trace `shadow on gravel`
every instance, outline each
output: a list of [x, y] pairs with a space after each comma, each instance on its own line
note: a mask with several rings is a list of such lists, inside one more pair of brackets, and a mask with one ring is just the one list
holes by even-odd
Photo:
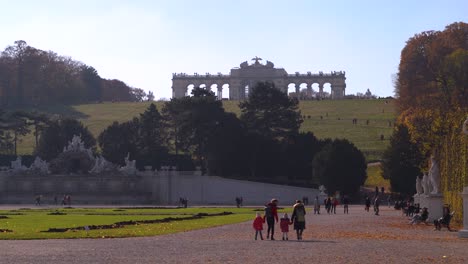
[[285, 242], [306, 243], [334, 243], [332, 244], [339, 243], [335, 241], [331, 241], [315, 240], [272, 240], [267, 240], [265, 241], [280, 242]]

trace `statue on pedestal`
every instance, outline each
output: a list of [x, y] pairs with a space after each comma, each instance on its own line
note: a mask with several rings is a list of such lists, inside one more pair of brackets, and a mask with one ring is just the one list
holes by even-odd
[[36, 157], [34, 161], [31, 165], [29, 169], [30, 172], [44, 175], [49, 174], [49, 163], [48, 165], [47, 161], [42, 160], [40, 157]]
[[434, 154], [431, 157], [431, 167], [429, 171], [429, 176], [430, 182], [432, 186], [432, 190], [431, 194], [439, 194], [440, 178], [440, 172], [438, 163]]
[[320, 185], [319, 187], [320, 195], [326, 195], [325, 190], [326, 192], [326, 189], [324, 185]]
[[116, 170], [116, 166], [112, 163], [108, 161], [102, 156], [98, 156], [95, 160], [95, 163], [93, 167], [89, 172], [95, 174], [97, 174], [105, 172], [111, 172]]
[[416, 194], [419, 195], [423, 194], [423, 187], [421, 178], [418, 175], [416, 178]]
[[127, 164], [119, 169], [119, 170], [124, 173], [128, 175], [135, 175], [137, 172], [138, 171], [136, 167], [136, 160], [131, 160], [129, 159], [130, 155], [129, 152], [125, 158], [125, 164]]
[[13, 173], [17, 173], [26, 171], [27, 169], [27, 167], [23, 165], [22, 164], [22, 159], [19, 155], [15, 161], [11, 161], [11, 170]]
[[428, 195], [430, 194], [430, 181], [428, 175], [426, 173], [423, 175], [422, 182], [423, 194]]

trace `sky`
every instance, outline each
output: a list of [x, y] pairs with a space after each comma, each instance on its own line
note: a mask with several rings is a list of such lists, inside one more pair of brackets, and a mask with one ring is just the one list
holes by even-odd
[[31, 46], [44, 50], [52, 50], [60, 55], [67, 56], [94, 67], [102, 78], [122, 80], [130, 86], [153, 91], [156, 98], [171, 98], [172, 73], [229, 73], [230, 69], [256, 56], [273, 62], [276, 67], [282, 67], [289, 73], [345, 71], [347, 80], [346, 94], [364, 93], [368, 89], [377, 96], [394, 96], [392, 77], [397, 73], [401, 52], [407, 40], [419, 32], [430, 30], [441, 30], [453, 22], [468, 22], [468, 0], [434, 1], [430, 0], [394, 1], [335, 0], [329, 1], [302, 0], [238, 0], [208, 1], [170, 0], [164, 1], [124, 0], [24, 0], [20, 1], [0, 0], [0, 51], [18, 40], [24, 40]]

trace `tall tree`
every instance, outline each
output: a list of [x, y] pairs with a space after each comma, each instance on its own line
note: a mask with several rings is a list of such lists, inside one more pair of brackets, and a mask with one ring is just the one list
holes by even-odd
[[73, 119], [65, 119], [51, 122], [49, 126], [44, 130], [42, 135], [39, 141], [39, 144], [35, 151], [36, 155], [40, 156], [41, 158], [49, 161], [54, 158], [60, 153], [62, 152], [64, 147], [68, 145], [68, 142], [72, 140], [73, 136], [80, 136], [86, 148], [91, 148], [95, 150], [96, 141], [93, 136], [88, 129], [82, 123], [77, 120]]
[[222, 102], [217, 100], [213, 93], [201, 88], [196, 88], [192, 90], [193, 96], [181, 98], [173, 99], [165, 104], [162, 111], [168, 126], [170, 128], [177, 151], [181, 148], [185, 152], [193, 153], [198, 161], [199, 165], [206, 166], [205, 161], [207, 154], [207, 143], [214, 131], [222, 121], [226, 114], [222, 106]]
[[390, 179], [392, 191], [410, 195], [415, 193], [415, 180], [421, 173], [420, 167], [423, 160], [423, 158], [416, 144], [411, 141], [407, 126], [402, 125], [398, 125], [394, 131], [392, 136], [390, 139], [390, 145], [383, 154], [382, 169], [382, 176], [386, 179]]
[[98, 137], [99, 146], [101, 150], [103, 156], [108, 160], [114, 163], [124, 165], [124, 158], [129, 154], [131, 159], [135, 159], [139, 151], [138, 147], [141, 145], [138, 143], [139, 137], [138, 133], [139, 129], [139, 121], [137, 117], [132, 120], [127, 122], [121, 123], [115, 122], [111, 125], [106, 128]]
[[241, 119], [245, 124], [249, 132], [258, 134], [273, 139], [281, 139], [293, 134], [297, 134], [300, 126], [303, 121], [299, 110], [298, 109], [298, 99], [289, 98], [286, 94], [275, 88], [274, 83], [264, 82], [260, 82], [254, 87], [247, 100], [239, 104], [241, 111]]
[[351, 195], [356, 194], [364, 183], [367, 177], [366, 171], [367, 165], [363, 154], [350, 142], [344, 139], [335, 139], [331, 144], [327, 144], [320, 152], [315, 155], [313, 162], [313, 176], [319, 178], [321, 184], [325, 185], [330, 194], [340, 191], [342, 193]]
[[139, 150], [137, 154], [138, 157], [137, 162], [142, 167], [147, 165], [151, 165], [155, 168], [159, 168], [166, 158], [167, 160], [168, 150], [166, 146], [166, 135], [164, 130], [162, 117], [153, 102], [144, 113], [140, 114], [139, 122], [138, 141], [138, 148]]

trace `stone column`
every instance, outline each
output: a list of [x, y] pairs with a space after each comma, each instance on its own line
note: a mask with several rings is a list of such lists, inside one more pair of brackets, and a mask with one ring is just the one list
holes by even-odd
[[300, 84], [295, 84], [296, 98], [299, 99], [300, 95]]
[[218, 93], [217, 96], [218, 100], [222, 100], [222, 95], [223, 97], [222, 93], [222, 89], [223, 91], [222, 85], [219, 85], [218, 83], [217, 88]]
[[463, 229], [458, 232], [458, 236], [462, 238], [468, 238], [468, 186], [466, 187], [465, 187], [462, 194], [461, 194], [463, 197]]
[[319, 98], [322, 99], [323, 97], [323, 83], [319, 83]]
[[307, 84], [307, 98], [309, 98], [310, 99], [312, 95], [312, 84], [308, 85], [310, 84]]

